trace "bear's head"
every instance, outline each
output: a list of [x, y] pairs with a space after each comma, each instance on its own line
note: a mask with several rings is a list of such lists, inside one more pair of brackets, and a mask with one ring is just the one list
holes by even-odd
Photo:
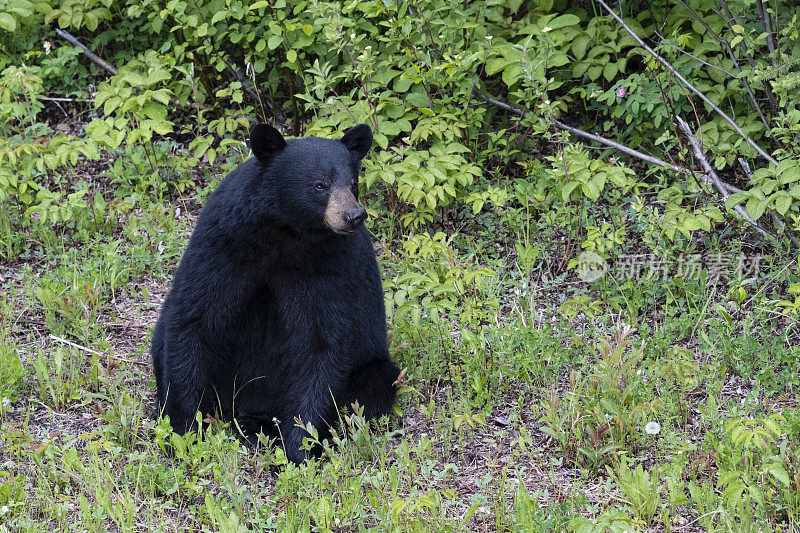
[[251, 148], [262, 170], [263, 180], [262, 184], [268, 192], [267, 196], [271, 202], [271, 209], [285, 224], [298, 230], [314, 230], [326, 228], [340, 235], [351, 234], [361, 226], [367, 217], [366, 211], [358, 202], [358, 174], [360, 163], [371, 147], [373, 138], [370, 128], [363, 123], [348, 129], [340, 140], [313, 137], [285, 140], [277, 129], [265, 124], [258, 124], [252, 130], [250, 136]]

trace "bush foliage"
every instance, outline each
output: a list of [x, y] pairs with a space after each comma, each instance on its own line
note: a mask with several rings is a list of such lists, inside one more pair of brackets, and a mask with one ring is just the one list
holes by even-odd
[[[85, 164], [122, 156], [125, 168], [109, 171], [126, 186], [101, 192], [119, 205], [136, 206], [135, 188], [173, 195], [194, 184], [191, 169], [201, 162], [215, 164], [240, 146], [254, 120], [278, 123], [294, 134], [328, 134], [359, 121], [372, 125], [380, 151], [369, 161], [363, 187], [388, 201], [405, 229], [433, 228], [466, 203], [474, 212], [507, 206], [537, 210], [528, 200], [568, 213], [599, 205], [614, 210], [644, 202], [639, 214], [651, 222], [641, 229], [625, 223], [623, 232], [656, 232], [655, 238], [681, 243], [694, 233], [743, 223], [734, 208], [739, 205], [778, 240], [800, 230], [800, 169], [797, 146], [800, 111], [793, 96], [800, 84], [800, 38], [793, 2], [780, 3], [761, 14], [751, 2], [724, 2], [725, 12], [702, 0], [655, 5], [633, 1], [619, 5], [624, 26], [599, 4], [541, 0], [387, 2], [381, 1], [317, 2], [203, 0], [195, 2], [142, 0], [20, 1], [0, 5], [0, 105], [4, 134], [0, 147], [0, 195], [15, 226], [43, 222], [83, 226], [79, 212], [92, 202], [99, 184], [89, 183], [74, 192], [61, 177]], [[605, 151], [587, 153], [562, 144], [573, 140], [552, 124], [556, 118], [690, 170], [699, 168], [675, 119], [689, 120], [708, 158], [729, 185], [724, 203], [702, 175], [652, 166]], [[735, 118], [739, 128], [772, 156], [766, 160], [716, 112], [641, 47], [632, 32], [647, 43], [713, 105]], [[113, 66], [115, 75], [92, 62], [54, 32], [64, 29]], [[73, 131], [52, 131], [67, 106], [73, 114]], [[588, 210], [567, 223], [601, 227]], [[537, 188], [534, 198], [507, 194], [520, 186]], [[510, 104], [499, 108], [487, 102], [486, 96]], [[596, 248], [591, 236], [582, 242], [582, 248]], [[181, 160], [165, 157], [177, 149], [184, 155]], [[547, 158], [553, 163], [543, 168], [535, 162]]]

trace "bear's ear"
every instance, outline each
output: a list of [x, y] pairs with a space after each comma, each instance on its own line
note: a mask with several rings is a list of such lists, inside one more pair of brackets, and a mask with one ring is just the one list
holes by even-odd
[[357, 156], [359, 160], [363, 159], [372, 146], [373, 138], [372, 132], [368, 125], [364, 124], [359, 124], [346, 131], [341, 141], [347, 148]]
[[274, 155], [283, 150], [286, 146], [286, 142], [279, 131], [270, 125], [264, 124], [256, 124], [250, 132], [250, 146], [256, 158], [263, 162], [269, 161]]

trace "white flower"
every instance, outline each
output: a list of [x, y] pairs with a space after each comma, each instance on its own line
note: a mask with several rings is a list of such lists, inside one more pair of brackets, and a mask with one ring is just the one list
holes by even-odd
[[651, 421], [646, 424], [645, 428], [645, 432], [650, 435], [655, 435], [659, 433], [661, 428], [659, 423], [654, 421]]
[[551, 31], [553, 29], [550, 27], [544, 27], [542, 30], [543, 34], [544, 33]]
[[10, 510], [8, 506], [7, 505], [3, 505], [5, 506], [0, 507], [0, 515], [4, 515], [8, 513]]
[[490, 35], [486, 35], [488, 36], [485, 36], [486, 40], [492, 40], [493, 38], [494, 37]]

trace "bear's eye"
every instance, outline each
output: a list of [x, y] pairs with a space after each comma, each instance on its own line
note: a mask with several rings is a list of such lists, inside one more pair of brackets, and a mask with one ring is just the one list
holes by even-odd
[[315, 189], [321, 191], [325, 190], [329, 187], [328, 186], [325, 182], [321, 181], [317, 181], [314, 185]]

